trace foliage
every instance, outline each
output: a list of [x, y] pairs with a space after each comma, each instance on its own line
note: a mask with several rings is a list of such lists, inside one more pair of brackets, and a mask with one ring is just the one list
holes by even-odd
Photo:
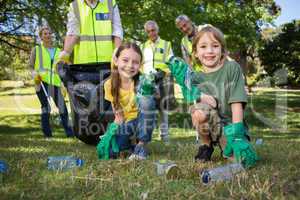
[[[180, 14], [187, 14], [197, 24], [209, 23], [221, 28], [228, 37], [229, 46], [231, 50], [236, 50], [242, 48], [246, 48], [255, 42], [259, 28], [262, 24], [269, 23], [279, 14], [279, 8], [275, 5], [273, 0], [256, 1], [232, 0], [219, 1], [203, 0], [146, 0], [134, 1], [121, 0], [117, 1], [119, 5], [125, 34], [127, 38], [144, 41], [145, 37], [143, 29], [143, 25], [147, 20], [152, 19], [157, 21], [160, 27], [162, 37], [173, 42], [177, 48], [180, 41], [180, 33], [176, 28], [174, 22], [175, 18]], [[15, 47], [21, 47], [21, 44], [13, 44], [18, 40], [15, 36], [23, 34], [33, 36], [38, 25], [48, 23], [57, 35], [57, 39], [61, 39], [65, 32], [66, 13], [71, 0], [66, 1], [62, 0], [53, 1], [39, 0], [21, 0], [15, 1], [11, 0], [1, 1], [0, 14], [0, 24], [1, 30], [0, 41], [11, 44]], [[10, 39], [15, 40], [10, 43]]]
[[29, 78], [28, 73], [28, 59], [30, 50], [34, 44], [38, 40], [37, 36], [38, 26], [44, 25], [48, 24], [52, 29], [56, 38], [56, 41], [62, 41], [61, 39], [65, 32], [65, 26], [64, 22], [66, 21], [67, 6], [70, 1], [58, 0], [54, 1], [42, 0], [6, 0], [0, 2], [0, 57], [1, 55], [0, 64], [0, 80], [9, 79], [16, 80], [20, 79], [24, 80]]
[[30, 75], [29, 72], [28, 63], [29, 55], [28, 51], [21, 50], [13, 48], [11, 48], [8, 44], [4, 44], [0, 46], [0, 80], [23, 80], [23, 81], [28, 79], [32, 77]]
[[[58, 0], [50, 0], [52, 1], [44, 0], [6, 0], [0, 2], [0, 40], [1, 44], [7, 44], [12, 48], [16, 48], [25, 50], [29, 50], [36, 39], [36, 33], [37, 27], [42, 25], [49, 24], [53, 31], [56, 35], [57, 39], [61, 38], [65, 31], [65, 26], [64, 22], [66, 21], [67, 6], [70, 1]], [[33, 41], [19, 36], [24, 36], [24, 35], [34, 39]]]
[[[285, 24], [282, 28], [280, 33], [276, 36], [275, 36], [270, 40], [266, 40], [259, 52], [259, 56], [264, 67], [264, 68], [269, 75], [274, 76], [275, 79], [286, 79], [290, 84], [295, 85], [300, 83], [300, 24], [300, 20], [298, 21], [294, 21], [290, 23]], [[288, 77], [281, 77], [283, 76], [282, 72], [285, 70]], [[280, 81], [282, 85], [284, 81]]]
[[[132, 39], [144, 42], [147, 36], [144, 33], [143, 26], [146, 21], [151, 19], [157, 21], [160, 28], [160, 34], [162, 38], [172, 42], [175, 54], [180, 55], [180, 42], [182, 35], [176, 27], [174, 22], [176, 17], [181, 14], [186, 14], [198, 25], [208, 23], [212, 24], [218, 27], [225, 33], [229, 49], [232, 53], [238, 51], [241, 57], [240, 65], [244, 66], [243, 60], [249, 54], [249, 49], [254, 48], [260, 36], [260, 27], [265, 24], [271, 23], [274, 18], [279, 15], [280, 9], [274, 2], [274, 0], [263, 0], [259, 1], [255, 0], [248, 1], [242, 0], [225, 0], [221, 1], [203, 0], [143, 0], [137, 1], [117, 0], [119, 7], [126, 40]], [[17, 48], [29, 51], [30, 49], [37, 40], [36, 35], [38, 26], [45, 24], [49, 24], [55, 34], [56, 40], [60, 44], [62, 44], [62, 39], [66, 31], [66, 25], [68, 6], [72, 0], [58, 0], [54, 1], [42, 0], [8, 0], [0, 2], [0, 38], [1, 46], [5, 44], [9, 46], [4, 48]], [[0, 66], [1, 68], [10, 66], [6, 64]], [[25, 35], [29, 37], [22, 37]]]
[[195, 1], [193, 0], [151, 0], [153, 1], [145, 0], [137, 1], [133, 2], [125, 0], [118, 0], [119, 5], [126, 37], [141, 41], [146, 39], [143, 29], [143, 24], [148, 20], [155, 20], [158, 24], [160, 28], [160, 34], [162, 38], [171, 41], [176, 50], [175, 52], [179, 53], [179, 46], [182, 35], [175, 25], [175, 20], [178, 15], [183, 14], [187, 15], [198, 25], [207, 23], [212, 24], [220, 28], [225, 33], [229, 48], [232, 52], [238, 50], [246, 52], [249, 48], [255, 44], [259, 37], [260, 26], [271, 22], [280, 12], [280, 8], [274, 4], [274, 0], [256, 1], [240, 1], [232, 0], [222, 1], [200, 0]]

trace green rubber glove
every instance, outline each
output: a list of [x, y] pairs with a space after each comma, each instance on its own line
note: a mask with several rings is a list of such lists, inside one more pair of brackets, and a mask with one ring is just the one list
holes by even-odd
[[186, 62], [180, 58], [175, 57], [171, 57], [167, 63], [168, 66], [172, 74], [175, 78], [177, 83], [180, 85], [183, 96], [185, 101], [189, 103], [190, 103], [200, 98], [201, 96], [201, 92], [197, 86], [191, 85], [189, 88], [186, 84], [186, 77], [188, 70], [188, 66]]
[[174, 77], [175, 78], [177, 83], [181, 86], [181, 85], [185, 85], [185, 75], [188, 69], [188, 66], [183, 59], [176, 57], [172, 56], [167, 63], [168, 66], [171, 72], [171, 73]]
[[228, 125], [224, 127], [224, 133], [227, 141], [223, 154], [226, 157], [234, 156], [237, 162], [241, 162], [244, 167], [247, 168], [253, 167], [258, 159], [258, 157], [254, 149], [249, 141], [247, 140], [246, 135], [246, 131], [243, 122], [238, 122], [240, 123], [235, 123]]
[[192, 86], [190, 90], [186, 87], [188, 86], [183, 85], [182, 84], [181, 89], [184, 99], [187, 103], [191, 103], [195, 101], [200, 98], [201, 98], [201, 93], [199, 89], [195, 86]]
[[119, 126], [118, 124], [114, 123], [110, 123], [107, 128], [106, 132], [105, 132], [97, 146], [97, 150], [98, 158], [101, 160], [109, 160], [110, 156], [110, 147], [114, 153], [118, 153], [119, 152], [119, 148], [116, 142], [115, 134]]
[[154, 80], [155, 79], [154, 74], [142, 74], [139, 79], [138, 94], [144, 96], [146, 96], [153, 95], [155, 91], [155, 87]]

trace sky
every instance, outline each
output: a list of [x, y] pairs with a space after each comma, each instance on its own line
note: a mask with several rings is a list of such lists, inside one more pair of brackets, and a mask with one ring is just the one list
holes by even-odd
[[278, 26], [282, 24], [290, 22], [295, 19], [299, 19], [300, 21], [300, 1], [298, 0], [275, 0], [275, 1], [281, 8], [281, 14], [275, 21], [276, 26]]

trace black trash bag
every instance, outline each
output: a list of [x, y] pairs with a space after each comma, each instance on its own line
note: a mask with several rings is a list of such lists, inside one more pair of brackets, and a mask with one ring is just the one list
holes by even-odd
[[156, 106], [159, 110], [170, 111], [176, 109], [177, 105], [174, 92], [174, 84], [173, 77], [171, 76], [166, 76], [166, 73], [163, 71], [159, 69], [157, 69], [157, 71], [154, 75], [154, 79], [155, 83], [158, 87], [158, 96], [156, 100]]
[[86, 144], [96, 145], [99, 141], [99, 136], [104, 135], [108, 123], [112, 122], [114, 117], [110, 103], [104, 99], [104, 87], [103, 89], [104, 80], [109, 76], [110, 68], [100, 64], [88, 66], [86, 65], [74, 65], [58, 64], [58, 72], [68, 92], [70, 98], [71, 106], [72, 125], [75, 136]]

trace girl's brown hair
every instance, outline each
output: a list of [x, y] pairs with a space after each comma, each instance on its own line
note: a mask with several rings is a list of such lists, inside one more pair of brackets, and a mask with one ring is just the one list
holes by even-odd
[[225, 38], [224, 39], [224, 34], [217, 28], [211, 25], [207, 25], [204, 27], [199, 31], [197, 33], [193, 40], [192, 47], [192, 53], [193, 57], [197, 62], [197, 63], [201, 64], [199, 60], [195, 56], [196, 51], [197, 53], [197, 45], [201, 37], [206, 33], [211, 33], [216, 40], [221, 44], [221, 54], [222, 52], [221, 60], [225, 59], [226, 57], [227, 52]]
[[[117, 110], [121, 109], [120, 100], [120, 94], [121, 82], [120, 75], [118, 71], [118, 66], [115, 65], [115, 62], [113, 62], [112, 67], [112, 71], [110, 76], [111, 80], [111, 93], [113, 97], [113, 106], [115, 110]], [[143, 58], [141, 50], [138, 45], [132, 42], [125, 42], [118, 48], [114, 56], [118, 59], [120, 55], [123, 50], [128, 49], [132, 49], [137, 53], [139, 54], [141, 58], [141, 63]], [[138, 83], [139, 77], [139, 73], [133, 77], [134, 83], [135, 88], [136, 88]]]

